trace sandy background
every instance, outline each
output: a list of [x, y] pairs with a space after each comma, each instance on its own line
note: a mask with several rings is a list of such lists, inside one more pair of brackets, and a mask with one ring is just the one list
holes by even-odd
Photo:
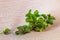
[[[0, 31], [1, 31], [5, 28], [7, 28], [5, 27], [11, 28], [12, 32], [11, 30], [12, 33], [8, 35], [6, 35], [0, 34], [0, 40], [60, 40], [60, 30], [59, 32], [60, 28], [60, 0], [0, 0]], [[56, 19], [53, 26], [49, 26], [48, 30], [44, 32], [39, 32], [41, 33], [37, 32], [32, 32], [25, 35], [22, 35], [16, 36], [14, 33], [15, 28], [20, 25], [26, 24], [25, 21], [25, 15], [29, 9], [33, 9], [31, 10], [33, 11], [37, 9], [42, 13], [47, 13], [45, 14], [50, 13], [56, 17]], [[50, 29], [49, 30], [49, 28], [50, 28]]]

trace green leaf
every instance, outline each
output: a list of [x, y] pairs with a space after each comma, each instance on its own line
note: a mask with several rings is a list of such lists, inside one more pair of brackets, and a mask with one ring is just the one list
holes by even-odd
[[47, 19], [47, 15], [45, 14], [40, 15], [42, 16], [46, 19]]
[[53, 20], [52, 19], [48, 19], [47, 22], [47, 23], [52, 25], [53, 24]]
[[43, 28], [45, 28], [49, 25], [41, 18], [38, 19], [38, 25], [39, 23], [42, 27], [43, 25]]
[[35, 16], [38, 17], [39, 17], [39, 11], [37, 10], [35, 10], [34, 13]]
[[35, 30], [39, 32], [42, 32], [43, 30], [43, 28], [36, 27]]
[[26, 18], [26, 22], [33, 22], [33, 19], [31, 18]]
[[42, 23], [44, 29], [48, 27], [48, 24], [45, 22]]
[[10, 33], [10, 29], [8, 28], [7, 28], [2, 32], [5, 34], [9, 34]]
[[31, 8], [26, 15], [26, 17], [29, 17], [29, 19], [32, 15], [31, 10]]
[[51, 19], [55, 20], [54, 16], [50, 16], [49, 19]]
[[40, 23], [44, 22], [43, 18], [38, 18], [37, 22]]
[[15, 34], [18, 35], [21, 33], [18, 31], [16, 31]]
[[21, 34], [24, 34], [29, 32], [33, 29], [32, 28], [31, 26], [24, 25], [19, 27], [18, 28], [18, 32], [15, 33], [19, 34], [17, 33]]
[[32, 27], [30, 26], [24, 25], [23, 28], [26, 33], [30, 32]]
[[50, 15], [52, 14], [48, 14], [48, 19], [52, 19], [55, 20], [55, 17], [53, 16]]

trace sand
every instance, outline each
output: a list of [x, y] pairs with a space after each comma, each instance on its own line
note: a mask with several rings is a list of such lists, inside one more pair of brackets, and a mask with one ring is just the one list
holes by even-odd
[[[0, 0], [0, 31], [3, 31], [3, 29], [9, 27], [7, 28], [11, 28], [11, 33], [8, 35], [0, 34], [0, 40], [60, 40], [60, 0]], [[34, 10], [38, 9], [40, 13], [47, 13], [45, 14], [50, 13], [56, 17], [56, 19], [54, 23], [54, 25], [48, 27], [45, 31], [41, 32], [35, 32], [33, 31], [27, 34], [23, 35], [15, 35], [14, 30], [15, 32], [16, 27], [21, 25], [25, 24], [25, 15], [29, 9], [32, 9], [33, 12]]]

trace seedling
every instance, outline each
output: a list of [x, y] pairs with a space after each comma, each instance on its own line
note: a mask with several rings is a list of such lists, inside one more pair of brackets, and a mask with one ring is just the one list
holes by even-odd
[[49, 24], [53, 25], [53, 23], [55, 19], [55, 17], [50, 14], [46, 15], [47, 14], [40, 14], [38, 10], [35, 10], [33, 14], [31, 11], [30, 9], [26, 15], [26, 23], [27, 21], [28, 25], [19, 26], [17, 29], [19, 30], [14, 33], [19, 34], [25, 34], [33, 30], [36, 31], [40, 32], [47, 28], [48, 27], [48, 23]]
[[10, 30], [11, 29], [7, 28], [2, 32], [6, 35], [10, 33]]

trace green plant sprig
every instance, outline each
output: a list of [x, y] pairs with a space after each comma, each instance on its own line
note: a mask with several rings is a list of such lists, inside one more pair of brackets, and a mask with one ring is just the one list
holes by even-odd
[[8, 28], [5, 29], [5, 31], [4, 29], [2, 33], [6, 35], [10, 33], [11, 30]]
[[55, 19], [55, 17], [50, 14], [46, 15], [47, 14], [40, 14], [38, 10], [35, 10], [33, 14], [30, 9], [26, 15], [26, 21], [28, 24], [29, 25], [25, 25], [17, 27], [18, 31], [14, 32], [18, 35], [19, 34], [25, 34], [33, 30], [36, 31], [40, 32], [47, 28], [48, 26], [48, 24], [53, 25], [53, 23]]

